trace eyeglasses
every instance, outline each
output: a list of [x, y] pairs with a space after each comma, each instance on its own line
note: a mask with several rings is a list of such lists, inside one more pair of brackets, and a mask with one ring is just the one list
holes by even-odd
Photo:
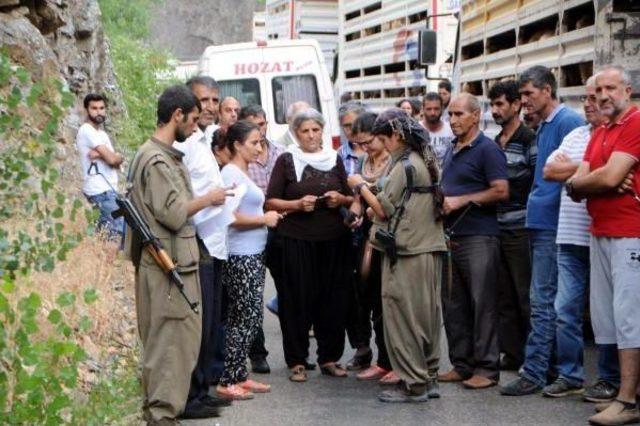
[[341, 125], [342, 128], [347, 129], [351, 129], [353, 125], [352, 123], [345, 123]]
[[591, 95], [587, 96], [584, 95], [579, 98], [582, 103], [586, 102], [587, 100], [591, 103], [595, 103], [597, 102], [597, 98], [595, 95]]
[[361, 146], [365, 146], [369, 145], [374, 141], [375, 137], [371, 137], [371, 138], [365, 141], [359, 142], [354, 142], [356, 145]]

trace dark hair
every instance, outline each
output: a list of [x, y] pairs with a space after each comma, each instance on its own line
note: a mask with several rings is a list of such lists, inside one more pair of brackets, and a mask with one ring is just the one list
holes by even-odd
[[452, 86], [451, 82], [447, 79], [442, 79], [438, 84], [438, 89], [442, 89], [443, 88], [449, 92], [450, 94], [452, 91]]
[[428, 92], [423, 98], [422, 102], [423, 106], [425, 102], [430, 101], [437, 101], [439, 102], [441, 107], [445, 106], [441, 97], [438, 93], [434, 92]]
[[[424, 144], [429, 142], [427, 133], [423, 129], [420, 124], [411, 117], [403, 110], [399, 108], [391, 108], [378, 115], [371, 132], [373, 136], [381, 135], [391, 137], [395, 130], [400, 132], [403, 140], [411, 150], [418, 152], [422, 155], [424, 148]], [[421, 131], [419, 136], [417, 131], [413, 133], [413, 129]]]
[[188, 88], [192, 90], [195, 85], [201, 85], [206, 87], [210, 89], [219, 89], [219, 86], [215, 79], [209, 76], [201, 75], [192, 77], [185, 83]]
[[412, 115], [416, 115], [420, 114], [421, 106], [421, 102], [415, 99], [407, 98], [405, 98], [396, 103], [396, 107], [400, 108], [401, 106], [404, 102], [408, 102], [410, 104], [412, 111]]
[[530, 82], [535, 87], [539, 89], [543, 89], [545, 85], [549, 85], [551, 88], [551, 95], [554, 100], [557, 96], [557, 81], [552, 71], [548, 68], [540, 65], [536, 65], [529, 68], [521, 74], [518, 83], [520, 88], [521, 87]]
[[244, 120], [249, 117], [254, 117], [261, 116], [266, 119], [266, 113], [262, 107], [258, 104], [251, 104], [241, 108], [238, 118], [240, 120]]
[[232, 155], [235, 155], [236, 152], [234, 144], [237, 141], [243, 144], [246, 140], [248, 136], [251, 132], [255, 130], [259, 131], [258, 126], [246, 120], [242, 120], [235, 123], [231, 126], [228, 129], [225, 136], [225, 142], [226, 146]]
[[188, 87], [180, 84], [171, 86], [165, 89], [158, 99], [157, 110], [157, 125], [169, 123], [173, 114], [177, 109], [181, 109], [185, 116], [186, 121], [186, 116], [196, 108], [200, 109], [200, 104], [198, 100]]
[[503, 95], [504, 95], [506, 100], [510, 103], [512, 103], [520, 99], [519, 88], [518, 84], [513, 80], [507, 80], [503, 81], [500, 81], [496, 83], [489, 89], [488, 96], [491, 101], [496, 99]]
[[358, 116], [352, 125], [352, 134], [365, 133], [371, 133], [373, 129], [375, 122], [377, 118], [377, 114], [370, 112], [364, 112]]
[[83, 104], [85, 109], [88, 109], [90, 102], [104, 101], [105, 105], [106, 106], [108, 102], [106, 96], [101, 94], [95, 93], [89, 93], [84, 97]]

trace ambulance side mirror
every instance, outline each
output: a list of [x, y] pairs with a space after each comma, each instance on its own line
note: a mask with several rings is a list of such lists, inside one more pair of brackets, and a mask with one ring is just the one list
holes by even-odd
[[418, 66], [424, 67], [436, 64], [437, 50], [437, 36], [436, 31], [428, 29], [419, 30], [418, 47]]

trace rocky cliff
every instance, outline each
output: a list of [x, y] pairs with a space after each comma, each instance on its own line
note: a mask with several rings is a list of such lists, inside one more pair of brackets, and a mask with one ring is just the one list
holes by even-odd
[[151, 28], [152, 38], [157, 47], [170, 50], [175, 57], [182, 60], [197, 60], [207, 46], [252, 41], [252, 24], [253, 12], [264, 8], [263, 2], [252, 0], [166, 0], [153, 10]]
[[112, 114], [121, 111], [121, 97], [117, 89], [113, 67], [109, 55], [109, 47], [100, 22], [100, 11], [97, 0], [0, 0], [0, 48], [6, 50], [13, 61], [27, 69], [31, 73], [33, 82], [48, 78], [63, 79], [73, 93], [77, 94], [77, 104], [65, 119], [61, 134], [59, 150], [56, 157], [62, 161], [62, 171], [74, 176], [78, 173], [74, 147], [75, 133], [82, 119], [82, 97], [89, 91], [105, 92], [110, 97]]

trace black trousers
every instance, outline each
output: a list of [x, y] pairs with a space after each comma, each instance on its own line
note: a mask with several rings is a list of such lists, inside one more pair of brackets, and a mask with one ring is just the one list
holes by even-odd
[[267, 357], [269, 353], [265, 346], [265, 337], [262, 323], [260, 326], [258, 330], [251, 346], [249, 350], [249, 358], [253, 360], [265, 358]]
[[350, 289], [348, 293], [346, 327], [347, 337], [352, 348], [356, 349], [368, 347], [371, 337], [371, 311], [369, 301], [365, 300], [368, 295], [367, 283], [363, 283], [360, 277], [359, 265], [361, 261], [364, 243], [362, 240], [357, 242], [352, 242], [352, 254], [349, 260], [351, 272], [351, 278]]
[[499, 343], [500, 351], [505, 353], [506, 357], [520, 365], [524, 362], [524, 348], [529, 328], [529, 318], [530, 314], [529, 293], [531, 278], [531, 260], [529, 236], [527, 229], [519, 229], [517, 230], [502, 230], [500, 237], [500, 260], [498, 301], [499, 311]]
[[449, 347], [450, 360], [455, 369], [465, 380], [474, 375], [480, 375], [497, 381], [499, 377], [499, 368], [497, 282], [496, 278], [499, 265], [499, 242], [497, 236], [461, 236], [452, 238], [451, 260], [452, 268], [452, 284], [450, 288], [445, 283], [443, 295], [444, 320]]
[[217, 352], [224, 341], [220, 339], [220, 327], [222, 311], [222, 290], [221, 279], [222, 261], [208, 256], [200, 261], [199, 270], [201, 289], [202, 335], [199, 355], [197, 363], [191, 377], [191, 383], [187, 403], [185, 410], [189, 410], [190, 406], [208, 394], [209, 388], [215, 380], [215, 370], [216, 362], [220, 362]]
[[381, 291], [382, 281], [382, 253], [376, 250], [373, 250], [370, 273], [366, 283], [365, 309], [369, 314], [367, 319], [372, 321], [375, 334], [375, 340], [378, 351], [377, 365], [382, 368], [388, 370], [392, 369], [389, 359], [385, 342], [384, 334], [383, 313]]
[[313, 326], [318, 348], [317, 352], [319, 364], [338, 361], [343, 354], [344, 342], [346, 305], [350, 282], [350, 270], [347, 262], [350, 248], [350, 236], [346, 235], [336, 239], [325, 241], [308, 241], [279, 236], [272, 241], [269, 248], [268, 264], [274, 261], [274, 256], [279, 259], [280, 269], [275, 271], [274, 278], [278, 294], [278, 309], [283, 341], [284, 356], [287, 366], [304, 365], [308, 356], [309, 340], [308, 330]]

